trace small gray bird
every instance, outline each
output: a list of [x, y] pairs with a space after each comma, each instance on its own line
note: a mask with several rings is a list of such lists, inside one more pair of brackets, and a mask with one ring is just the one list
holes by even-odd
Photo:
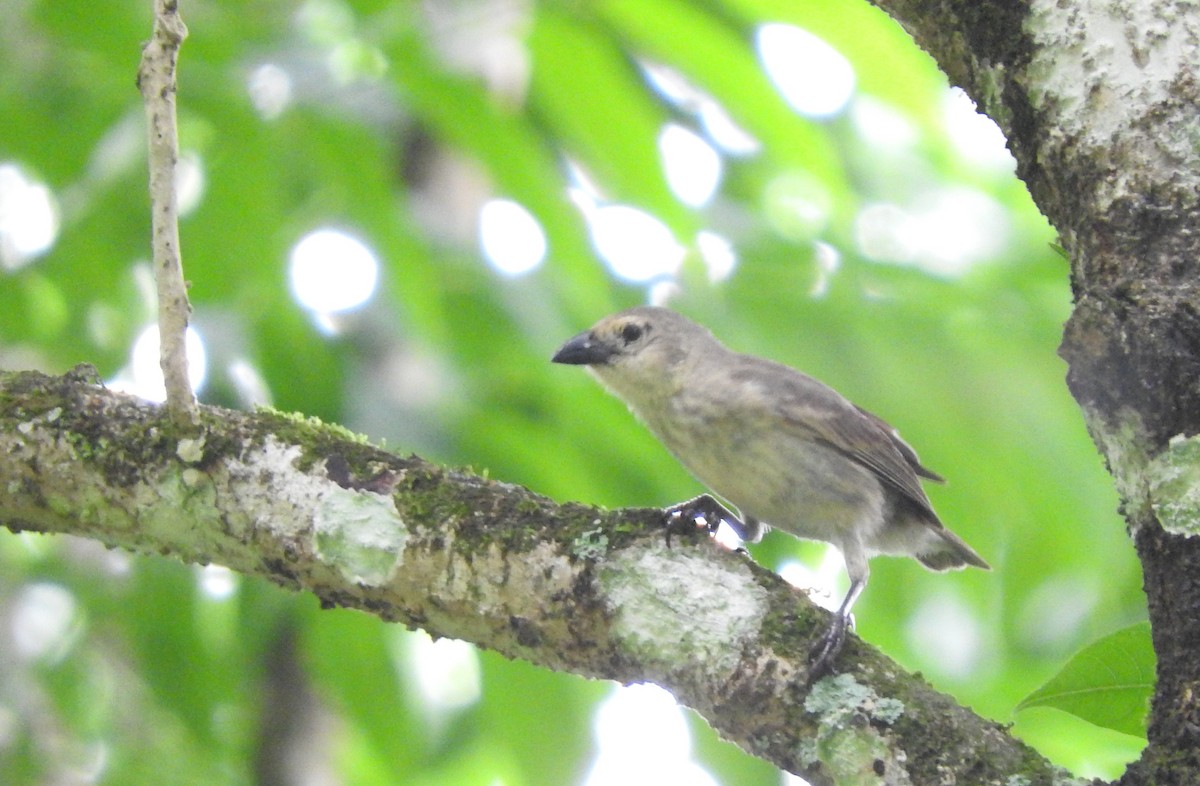
[[680, 507], [685, 513], [704, 512], [709, 523], [723, 516], [743, 541], [757, 542], [771, 525], [799, 537], [831, 542], [842, 552], [851, 584], [830, 626], [811, 654], [810, 680], [828, 671], [844, 642], [852, 608], [869, 579], [868, 559], [876, 554], [911, 555], [932, 571], [988, 565], [973, 549], [940, 522], [917, 476], [941, 482], [942, 478], [921, 465], [915, 452], [886, 421], [856, 406], [827, 385], [785, 365], [728, 350], [705, 328], [666, 308], [636, 307], [610, 316], [565, 343], [551, 359], [557, 363], [584, 365], [611, 392], [619, 397], [697, 479], [739, 511], [735, 518], [706, 495]]

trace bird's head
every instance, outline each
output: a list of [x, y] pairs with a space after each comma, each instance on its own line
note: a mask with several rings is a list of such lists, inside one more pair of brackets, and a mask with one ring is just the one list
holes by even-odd
[[720, 346], [707, 330], [675, 312], [659, 307], [644, 306], [630, 309], [603, 318], [591, 328], [573, 337], [560, 347], [551, 360], [556, 363], [585, 365], [598, 380], [629, 404], [636, 405], [650, 398], [673, 394], [681, 383], [681, 377], [702, 352], [712, 346]]

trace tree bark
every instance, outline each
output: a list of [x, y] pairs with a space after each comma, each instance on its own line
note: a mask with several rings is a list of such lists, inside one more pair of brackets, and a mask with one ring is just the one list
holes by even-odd
[[1057, 229], [1070, 258], [1075, 306], [1059, 352], [1069, 364], [1068, 383], [1122, 496], [1122, 508], [1141, 559], [1158, 668], [1146, 750], [1121, 780], [1128, 785], [1200, 782], [1200, 537], [1200, 502], [1197, 497], [1200, 419], [1200, 204], [1200, 81], [1200, 13], [1192, 5], [1164, 0], [1122, 3], [1059, 1], [966, 3], [876, 0], [1003, 129], [1034, 200]]
[[144, 554], [166, 555], [201, 564], [212, 562], [318, 596], [325, 605], [359, 608], [389, 621], [468, 641], [545, 667], [624, 682], [654, 681], [700, 713], [727, 739], [818, 786], [840, 782], [894, 784], [1062, 784], [1062, 773], [994, 722], [978, 717], [852, 636], [839, 664], [843, 673], [807, 685], [807, 654], [828, 620], [804, 595], [739, 553], [722, 550], [709, 537], [664, 539], [662, 510], [605, 511], [576, 504], [561, 505], [524, 489], [381, 451], [339, 427], [274, 412], [244, 413], [201, 406], [199, 429], [174, 424], [164, 409], [103, 389], [82, 369], [59, 379], [31, 372], [0, 374], [0, 525], [12, 530], [79, 535]]

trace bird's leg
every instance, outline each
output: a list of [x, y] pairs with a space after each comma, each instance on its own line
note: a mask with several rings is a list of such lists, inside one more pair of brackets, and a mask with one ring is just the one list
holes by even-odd
[[698, 523], [703, 520], [706, 531], [710, 534], [715, 533], [721, 521], [726, 521], [740, 536], [746, 527], [739, 518], [709, 494], [702, 495], [666, 508], [666, 543], [669, 548], [671, 534], [692, 535], [699, 529]]
[[822, 677], [832, 672], [833, 665], [845, 642], [847, 631], [853, 628], [851, 609], [866, 585], [866, 577], [852, 577], [850, 588], [842, 603], [831, 619], [830, 625], [809, 653], [809, 670], [808, 681], [810, 685]]

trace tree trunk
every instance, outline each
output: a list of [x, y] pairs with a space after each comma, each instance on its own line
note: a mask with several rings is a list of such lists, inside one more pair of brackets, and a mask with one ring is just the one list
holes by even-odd
[[1200, 781], [1200, 545], [1199, 450], [1200, 408], [1200, 141], [1200, 11], [1178, 2], [1083, 3], [1076, 0], [1024, 3], [878, 2], [879, 6], [895, 17], [1005, 132], [1020, 174], [1069, 253], [1075, 306], [1059, 352], [1069, 364], [1068, 383], [1121, 494], [1122, 508], [1142, 562], [1159, 673], [1145, 753], [1121, 781], [1128, 784], [1180, 784]]

